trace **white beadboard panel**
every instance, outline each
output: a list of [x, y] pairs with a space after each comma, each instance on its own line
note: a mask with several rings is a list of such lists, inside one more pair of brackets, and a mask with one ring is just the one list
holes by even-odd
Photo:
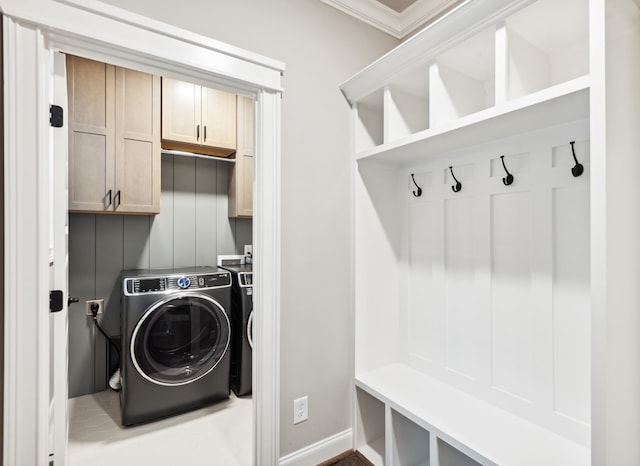
[[[386, 312], [387, 322], [394, 317], [400, 324], [400, 362], [556, 432], [588, 446], [590, 417], [590, 366], [589, 188], [590, 176], [588, 129], [584, 121], [525, 134], [477, 148], [472, 152], [458, 152], [431, 162], [406, 166], [396, 179], [398, 198], [395, 202], [389, 192], [373, 201], [371, 220], [357, 235], [356, 249], [369, 242], [374, 228], [391, 229], [399, 219], [405, 229], [399, 266], [407, 272], [399, 275], [400, 290], [397, 314]], [[384, 333], [371, 333], [360, 338], [358, 360], [368, 357], [386, 337]], [[379, 252], [381, 242], [372, 241], [365, 252], [356, 253], [356, 260], [372, 270], [380, 270], [371, 259]], [[575, 179], [570, 172], [574, 163], [569, 142], [574, 139], [578, 160], [586, 166], [584, 175]], [[514, 185], [505, 186], [501, 179], [506, 175], [499, 156], [504, 154], [507, 167], [515, 177]], [[449, 164], [463, 185], [461, 193], [454, 193]], [[382, 217], [382, 208], [393, 210], [384, 202], [395, 203], [396, 216]], [[422, 196], [415, 198], [411, 173], [423, 188]], [[371, 194], [384, 183], [379, 178], [366, 189]], [[382, 298], [378, 296], [365, 307], [371, 310]], [[362, 317], [358, 329], [372, 324]], [[378, 287], [366, 288], [370, 296], [378, 292]], [[368, 337], [372, 347], [361, 344]], [[361, 216], [365, 210], [360, 203], [358, 211]], [[394, 264], [385, 263], [385, 268], [393, 268]], [[392, 334], [388, 324], [384, 331]]]
[[590, 422], [590, 359], [584, 356], [590, 353], [590, 233], [589, 193], [587, 183], [575, 183], [576, 187], [558, 188], [553, 191], [553, 235], [555, 248], [553, 270], [553, 337], [554, 359], [554, 409], [557, 413], [587, 424]]
[[444, 331], [444, 320], [441, 311], [443, 302], [442, 295], [442, 286], [438, 286], [438, 272], [433, 269], [442, 269], [442, 244], [443, 238], [442, 225], [441, 204], [434, 201], [413, 202], [409, 207], [409, 293], [407, 326], [409, 355], [430, 362], [434, 362], [440, 365], [444, 363], [443, 341]]
[[492, 234], [491, 249], [492, 255], [492, 384], [494, 388], [519, 398], [530, 401], [533, 395], [534, 337], [533, 329], [534, 323], [531, 289], [531, 245], [534, 235], [532, 220], [532, 197], [530, 192], [517, 192], [493, 195], [491, 208]]
[[448, 369], [473, 379], [481, 377], [483, 348], [485, 344], [482, 333], [483, 323], [483, 316], [477, 311], [475, 291], [475, 235], [474, 214], [476, 206], [474, 197], [458, 197], [445, 200], [445, 243], [446, 343], [446, 365]]
[[96, 391], [93, 374], [94, 360], [94, 335], [95, 331], [91, 320], [85, 317], [84, 310], [84, 304], [86, 300], [95, 298], [96, 279], [95, 274], [95, 214], [69, 214], [69, 296], [78, 297], [79, 303], [69, 305], [68, 314], [69, 352], [68, 357], [69, 397], [75, 397]]
[[195, 158], [195, 188], [196, 192], [195, 217], [195, 248], [197, 252], [194, 265], [201, 266], [214, 266], [217, 262], [217, 198], [216, 194], [217, 178], [217, 173], [218, 169], [224, 169], [227, 167], [219, 167], [220, 163], [214, 160], [210, 160]]
[[196, 262], [196, 232], [194, 227], [196, 223], [196, 158], [190, 157], [174, 157], [174, 221], [173, 228], [174, 232], [173, 245], [173, 267], [187, 267], [194, 266]]
[[161, 209], [160, 213], [154, 216], [151, 221], [151, 228], [149, 236], [149, 253], [150, 257], [149, 264], [149, 268], [168, 268], [173, 267], [174, 247], [174, 233], [173, 229], [174, 221], [174, 186], [173, 177], [175, 156], [171, 156], [163, 155], [161, 161]]
[[147, 216], [127, 215], [123, 217], [124, 224], [123, 226], [124, 242], [123, 269], [145, 269], [149, 268], [149, 244], [150, 222], [152, 217]]

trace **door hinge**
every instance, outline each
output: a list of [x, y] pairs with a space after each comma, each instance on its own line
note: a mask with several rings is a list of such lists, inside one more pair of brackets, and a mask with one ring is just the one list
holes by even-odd
[[50, 126], [58, 128], [63, 127], [63, 107], [56, 105], [50, 105]]
[[64, 295], [62, 290], [50, 290], [50, 312], [58, 312], [63, 309]]

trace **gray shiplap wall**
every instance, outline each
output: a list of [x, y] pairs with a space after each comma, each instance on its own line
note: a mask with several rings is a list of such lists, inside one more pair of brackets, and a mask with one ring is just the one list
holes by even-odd
[[103, 336], [96, 332], [91, 319], [84, 315], [84, 301], [91, 299], [105, 299], [105, 312], [100, 321], [108, 334], [118, 335], [120, 323], [120, 285], [118, 279], [121, 270], [135, 268], [164, 268], [215, 265], [219, 254], [242, 254], [244, 244], [252, 244], [252, 220], [228, 218], [228, 189], [230, 168], [228, 163], [207, 159], [180, 156], [162, 155], [162, 173], [161, 213], [155, 216], [70, 214], [69, 222], [69, 295], [79, 297], [80, 302], [69, 307], [69, 396], [73, 397], [104, 390], [107, 383], [107, 345]]

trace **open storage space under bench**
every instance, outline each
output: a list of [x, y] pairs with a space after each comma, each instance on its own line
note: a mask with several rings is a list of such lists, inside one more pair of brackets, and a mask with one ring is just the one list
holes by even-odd
[[[368, 413], [360, 432], [373, 434], [358, 439], [357, 448], [375, 464], [447, 466], [500, 465], [527, 466], [585, 466], [590, 464], [590, 449], [563, 437], [402, 364], [393, 364], [356, 376], [357, 404]], [[371, 408], [378, 404], [377, 414]]]

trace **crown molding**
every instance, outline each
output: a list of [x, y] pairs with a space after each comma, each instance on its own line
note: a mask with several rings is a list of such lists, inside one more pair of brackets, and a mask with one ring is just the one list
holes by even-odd
[[321, 1], [386, 33], [398, 39], [402, 40], [418, 28], [432, 20], [455, 5], [461, 2], [460, 0], [418, 0], [401, 12], [398, 12], [375, 0], [321, 0]]

